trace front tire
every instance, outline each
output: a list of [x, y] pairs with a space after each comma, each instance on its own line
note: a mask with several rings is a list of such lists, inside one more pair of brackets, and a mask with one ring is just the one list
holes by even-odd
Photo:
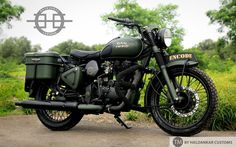
[[167, 95], [167, 87], [163, 77], [155, 78], [150, 84], [153, 89], [151, 93], [151, 98], [150, 102], [151, 108], [151, 113], [154, 120], [162, 130], [172, 135], [179, 136], [190, 136], [198, 133], [203, 130], [205, 126], [209, 124], [215, 112], [217, 103], [217, 92], [215, 87], [212, 81], [205, 73], [200, 70], [196, 68], [186, 68], [183, 72], [183, 68], [179, 67], [168, 70], [171, 79], [176, 89], [177, 95], [179, 96], [179, 100], [174, 101], [174, 105], [171, 105]]
[[[66, 111], [50, 110], [36, 109], [36, 112], [39, 119], [42, 123], [45, 126], [51, 130], [56, 131], [61, 131], [68, 130], [73, 127], [82, 119], [83, 115], [80, 111]], [[44, 86], [41, 86], [38, 91], [36, 96], [36, 100], [40, 100], [43, 101], [48, 100], [52, 100], [52, 97], [49, 96], [51, 92], [51, 90]]]

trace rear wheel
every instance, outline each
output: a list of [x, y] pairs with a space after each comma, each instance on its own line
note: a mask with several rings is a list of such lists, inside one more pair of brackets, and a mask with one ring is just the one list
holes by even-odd
[[170, 106], [170, 102], [167, 95], [167, 87], [165, 81], [161, 77], [158, 81], [157, 77], [151, 84], [152, 88], [153, 88], [150, 102], [152, 107], [151, 111], [153, 118], [158, 125], [166, 132], [172, 135], [181, 136], [190, 136], [200, 132], [210, 121], [215, 111], [217, 102], [217, 93], [214, 85], [211, 79], [204, 73], [200, 70], [196, 68], [186, 68], [184, 72], [182, 68], [175, 68], [170, 70], [169, 69], [169, 74], [175, 86], [178, 97], [178, 100], [174, 100], [174, 104]]
[[[80, 111], [67, 111], [49, 110], [37, 109], [36, 112], [39, 119], [46, 127], [52, 130], [57, 131], [67, 130], [73, 127], [82, 119], [83, 115]], [[36, 100], [43, 100], [41, 101], [50, 100], [55, 100], [55, 97], [51, 89], [47, 88], [48, 87], [41, 86], [36, 96]]]

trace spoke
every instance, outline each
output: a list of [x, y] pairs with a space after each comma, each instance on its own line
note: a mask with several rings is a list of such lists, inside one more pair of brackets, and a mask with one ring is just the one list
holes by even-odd
[[195, 124], [196, 123], [201, 120], [205, 113], [207, 109], [209, 96], [208, 97], [207, 89], [205, 89], [204, 84], [199, 79], [197, 75], [193, 75], [186, 73], [182, 73], [184, 74], [174, 74], [172, 80], [173, 83], [175, 87], [179, 89], [178, 94], [182, 96], [183, 98], [186, 94], [188, 96], [187, 97], [192, 99], [193, 103], [192, 107], [184, 108], [184, 110], [178, 109], [174, 104], [174, 109], [170, 108], [171, 107], [166, 107], [168, 103], [168, 91], [165, 84], [163, 87], [163, 83], [160, 82], [160, 79], [157, 78], [160, 84], [158, 88], [160, 89], [158, 94], [159, 96], [159, 101], [156, 103], [159, 104], [159, 108], [153, 108], [158, 110], [162, 118], [168, 123], [176, 127], [188, 127]]
[[[70, 111], [66, 111], [50, 110], [45, 110], [45, 112], [48, 116], [50, 118], [56, 121], [63, 121], [69, 117], [71, 113]], [[49, 90], [49, 91], [46, 96], [46, 100], [51, 100], [51, 101], [56, 99], [56, 97], [54, 96], [52, 96], [52, 91]]]
[[205, 93], [206, 95], [206, 93], [205, 89], [201, 88], [201, 89], [195, 92], [199, 93], [203, 93], [201, 94]]
[[[159, 82], [162, 87], [162, 89], [164, 89], [164, 85], [163, 84], [160, 80], [156, 74], [155, 74], [157, 79], [158, 79]], [[167, 97], [167, 91], [163, 91], [165, 94]]]
[[182, 86], [183, 78], [183, 74], [181, 77], [180, 84], [179, 82], [180, 86]]
[[[196, 88], [195, 87], [195, 91], [198, 91], [201, 87], [202, 89], [202, 86], [200, 82], [199, 82]], [[204, 87], [203, 86], [203, 88], [204, 88]]]
[[[161, 94], [156, 90], [152, 84], [151, 82], [151, 86], [155, 93], [157, 93], [160, 97]], [[164, 95], [165, 98], [167, 98], [167, 97], [166, 93], [162, 91]]]
[[[186, 76], [187, 84], [187, 87], [191, 86], [190, 85], [190, 81], [191, 77], [189, 76]], [[188, 77], [188, 80], [187, 78]]]
[[191, 87], [189, 86], [193, 84], [197, 81], [200, 82], [198, 80], [189, 76], [187, 77], [189, 77], [188, 80], [186, 75], [187, 87]]
[[201, 91], [205, 91], [205, 89], [201, 84], [201, 88], [200, 86], [196, 91], [197, 92]]

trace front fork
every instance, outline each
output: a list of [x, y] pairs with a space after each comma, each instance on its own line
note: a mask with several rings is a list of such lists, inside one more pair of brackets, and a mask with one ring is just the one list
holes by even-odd
[[168, 75], [165, 63], [162, 55], [160, 51], [156, 45], [153, 46], [154, 56], [155, 58], [157, 63], [158, 63], [159, 66], [162, 74], [166, 82], [168, 88], [167, 95], [168, 93], [168, 97], [172, 105], [174, 102], [174, 100], [178, 100], [178, 96], [177, 95], [176, 90], [173, 83], [170, 79], [169, 75]]

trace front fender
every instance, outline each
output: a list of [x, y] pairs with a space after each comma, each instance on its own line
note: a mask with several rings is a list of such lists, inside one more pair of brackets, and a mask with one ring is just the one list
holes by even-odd
[[[198, 65], [198, 62], [194, 54], [190, 53], [176, 53], [178, 54], [173, 54], [167, 57], [167, 63], [166, 65], [167, 71], [176, 67], [181, 67], [186, 68], [193, 67]], [[156, 85], [156, 81], [157, 83], [157, 85], [161, 85], [159, 81], [163, 79], [162, 76], [162, 75], [160, 71], [157, 71], [150, 80], [148, 84], [146, 89], [144, 101], [144, 105], [148, 108], [149, 108], [150, 104], [150, 98], [153, 92], [153, 90], [152, 85]], [[156, 80], [158, 79], [156, 78], [157, 76], [160, 80]], [[150, 109], [148, 109], [148, 113], [149, 111], [150, 113]]]
[[180, 53], [172, 54], [166, 57], [167, 61], [166, 67], [169, 68], [176, 66], [197, 66], [198, 64], [198, 62], [196, 57], [193, 53], [183, 52], [185, 53]]
[[166, 65], [167, 69], [170, 68], [177, 66], [186, 66], [191, 67], [189, 66], [193, 67], [191, 66], [197, 66], [198, 64], [198, 62], [194, 61], [180, 60], [178, 61], [170, 62]]

